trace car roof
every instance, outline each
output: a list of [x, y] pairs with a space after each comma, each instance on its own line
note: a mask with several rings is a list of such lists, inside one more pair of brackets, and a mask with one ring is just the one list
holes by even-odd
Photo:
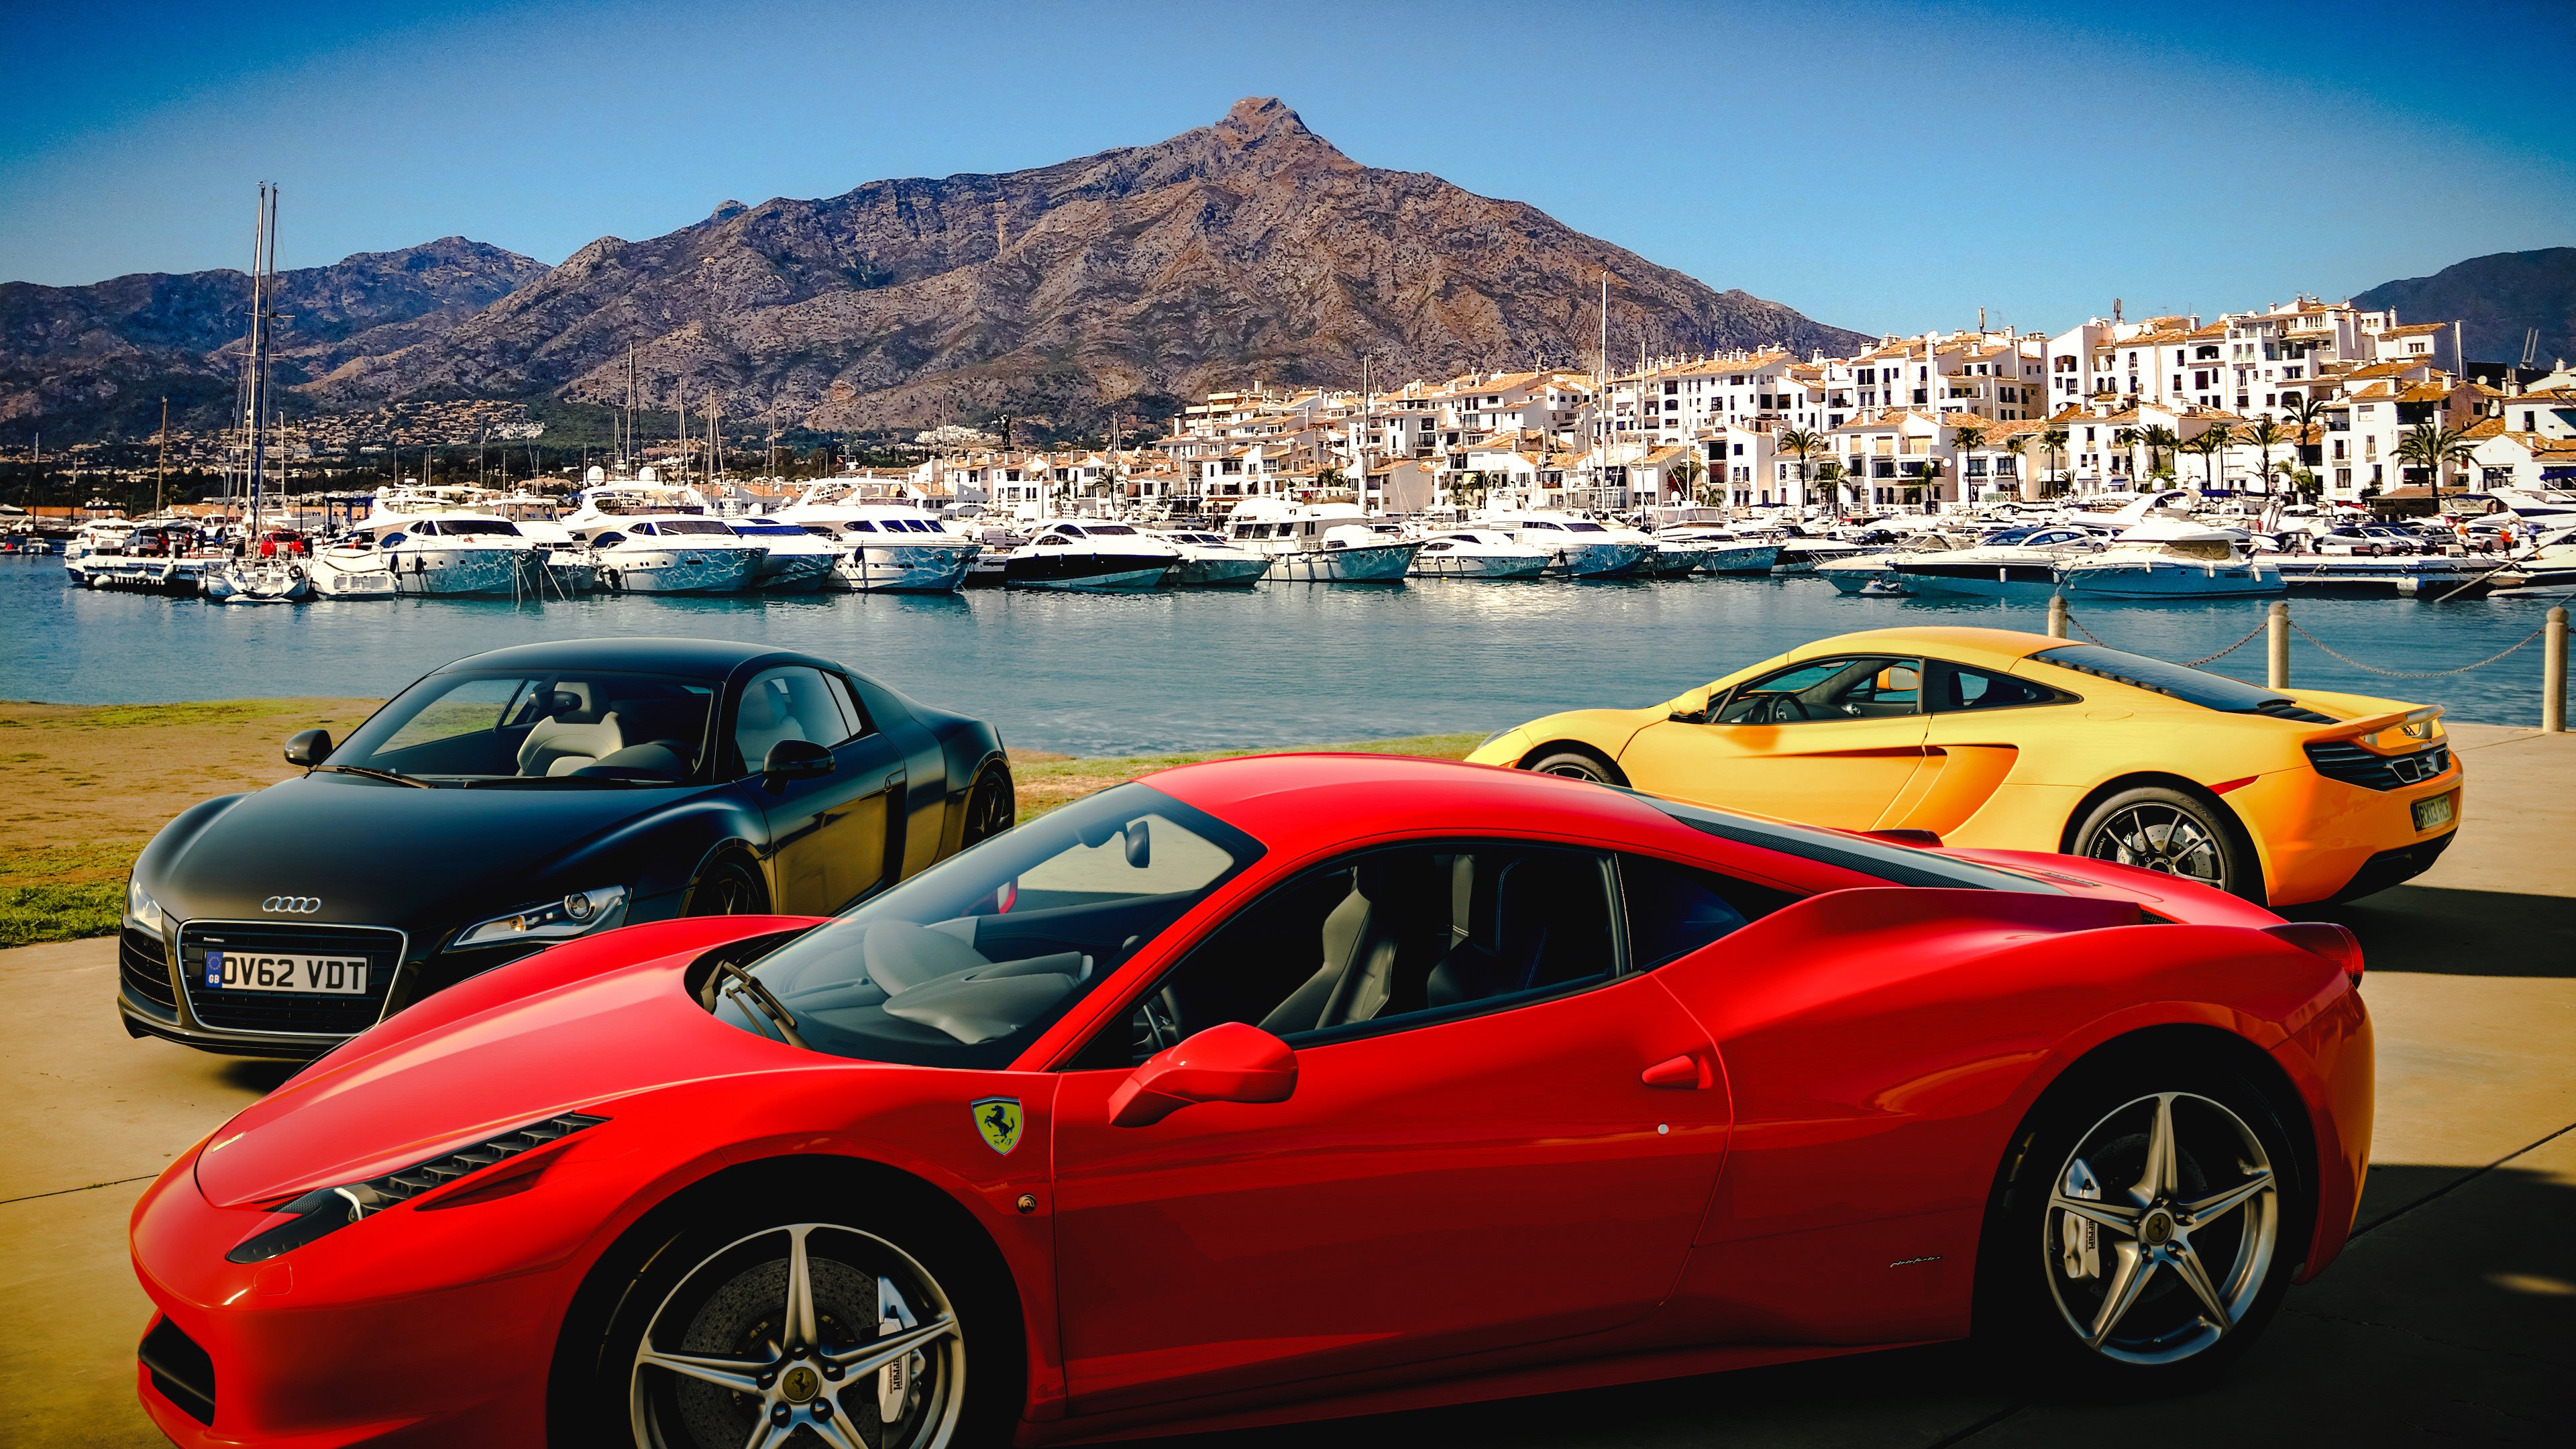
[[1855, 652], [1878, 653], [1927, 653], [1958, 661], [1982, 655], [1984, 662], [2008, 665], [2035, 653], [2074, 642], [2040, 633], [1974, 627], [1906, 627], [1848, 633], [1816, 641], [1788, 651], [1785, 657], [1794, 660]]
[[724, 640], [680, 638], [613, 638], [561, 640], [507, 647], [458, 659], [436, 672], [464, 670], [597, 668], [676, 674], [721, 680], [746, 663], [772, 658], [822, 662], [769, 647]]

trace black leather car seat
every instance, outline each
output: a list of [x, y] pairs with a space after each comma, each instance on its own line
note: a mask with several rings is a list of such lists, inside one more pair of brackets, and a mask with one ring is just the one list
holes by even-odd
[[1431, 858], [1402, 851], [1355, 866], [1351, 891], [1326, 917], [1319, 931], [1322, 961], [1313, 975], [1259, 1023], [1264, 1030], [1283, 1035], [1349, 1024], [1422, 1008], [1424, 983], [1450, 942], [1449, 904], [1451, 883]]

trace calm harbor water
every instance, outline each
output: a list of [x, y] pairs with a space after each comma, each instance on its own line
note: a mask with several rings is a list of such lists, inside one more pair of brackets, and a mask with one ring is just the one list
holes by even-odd
[[[1930, 623], [2042, 629], [2044, 606], [1841, 596], [1816, 579], [1613, 583], [1420, 581], [1402, 587], [1270, 584], [1251, 590], [1096, 597], [991, 591], [935, 598], [855, 595], [694, 599], [630, 596], [549, 602], [399, 600], [237, 608], [67, 587], [57, 558], [0, 557], [0, 698], [80, 704], [268, 696], [383, 697], [444, 662], [501, 645], [586, 636], [689, 636], [743, 640], [835, 657], [929, 703], [992, 719], [1019, 746], [1084, 754], [1329, 742], [1450, 731], [1492, 731], [1548, 710], [1596, 704], [1646, 705], [1802, 642], [1851, 630]], [[2337, 650], [2387, 670], [2442, 670], [2489, 656], [2541, 626], [2544, 601], [2454, 603], [2295, 597], [2292, 617]], [[2536, 724], [2541, 664], [2537, 642], [2493, 666], [2436, 680], [2378, 679], [2293, 638], [2293, 680], [2302, 685], [2441, 702], [2460, 720]], [[2188, 661], [2226, 646], [2261, 622], [2262, 601], [2180, 605], [2090, 603], [2076, 616], [2110, 645]], [[2260, 639], [2209, 667], [2260, 682], [2264, 661]]]

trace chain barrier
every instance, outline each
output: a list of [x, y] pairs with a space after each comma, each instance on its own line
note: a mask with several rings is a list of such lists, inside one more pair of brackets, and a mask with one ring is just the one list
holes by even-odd
[[2293, 619], [2290, 626], [2310, 643], [2331, 657], [2364, 672], [2385, 677], [2407, 679], [2430, 679], [2465, 673], [2500, 661], [2541, 637], [2546, 630], [2545, 624], [2503, 650], [2477, 662], [2455, 668], [2431, 671], [2402, 671], [2383, 669], [2355, 660], [2325, 644]]
[[[2238, 640], [2213, 654], [2183, 663], [2183, 667], [2197, 667], [2223, 658], [2262, 636], [2268, 626], [2267, 620]], [[2070, 626], [2084, 635], [2087, 640], [2103, 647], [2113, 647], [2076, 619], [2070, 608], [2064, 616]]]

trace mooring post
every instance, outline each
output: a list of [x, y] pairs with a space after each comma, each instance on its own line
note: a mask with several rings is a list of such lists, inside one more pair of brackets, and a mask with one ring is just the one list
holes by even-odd
[[2542, 727], [2545, 732], [2565, 732], [2568, 653], [2568, 612], [2564, 606], [2550, 608], [2545, 618]]
[[2285, 690], [2290, 687], [2290, 634], [2289, 613], [2286, 601], [2275, 601], [2269, 607], [2267, 623], [2268, 664], [2267, 677], [2268, 687], [2275, 690]]
[[2068, 637], [2068, 613], [2067, 602], [2063, 594], [2053, 594], [2049, 602], [2046, 626], [2048, 636], [2062, 639]]

